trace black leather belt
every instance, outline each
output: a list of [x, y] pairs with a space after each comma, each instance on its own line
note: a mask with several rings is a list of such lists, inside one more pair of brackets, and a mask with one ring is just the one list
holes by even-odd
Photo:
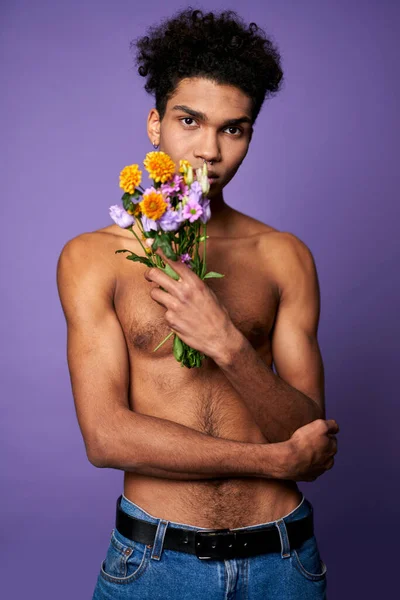
[[[218, 559], [241, 558], [272, 552], [281, 552], [281, 544], [279, 532], [275, 525], [267, 525], [256, 530], [251, 531], [244, 529], [235, 530], [225, 529], [194, 530], [167, 526], [165, 533], [163, 548], [194, 554], [200, 559]], [[121, 509], [120, 504], [121, 496], [117, 499], [116, 522], [116, 528], [121, 534], [129, 539], [153, 546], [158, 525], [131, 516]], [[291, 548], [297, 548], [314, 533], [312, 505], [310, 514], [303, 518], [285, 523]]]

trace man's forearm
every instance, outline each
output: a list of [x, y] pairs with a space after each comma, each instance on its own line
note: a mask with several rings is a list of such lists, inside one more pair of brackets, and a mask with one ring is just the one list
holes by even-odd
[[259, 356], [247, 339], [237, 328], [233, 327], [229, 340], [229, 344], [220, 355], [213, 358], [235, 390], [237, 391], [252, 413], [257, 424], [268, 441], [274, 443], [287, 441], [296, 430], [318, 418], [325, 418], [317, 404], [314, 400], [288, 384], [273, 372]]
[[288, 453], [286, 444], [258, 444], [235, 441], [214, 437], [169, 420], [133, 412], [128, 409], [120, 411], [108, 420], [102, 432], [98, 432], [97, 452], [92, 455], [91, 462], [97, 466], [113, 468], [166, 478], [177, 479], [209, 479], [225, 477], [261, 477], [275, 479], [284, 478]]

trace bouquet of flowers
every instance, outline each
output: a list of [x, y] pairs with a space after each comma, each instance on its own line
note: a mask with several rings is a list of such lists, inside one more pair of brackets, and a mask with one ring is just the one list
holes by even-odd
[[[169, 155], [161, 151], [152, 151], [147, 153], [143, 164], [153, 182], [151, 186], [145, 189], [141, 186], [142, 172], [137, 164], [127, 165], [120, 173], [119, 185], [125, 192], [122, 196], [122, 205], [114, 205], [110, 207], [110, 216], [120, 227], [131, 230], [143, 248], [144, 256], [140, 256], [128, 249], [116, 250], [116, 253], [128, 253], [127, 259], [160, 269], [177, 281], [179, 276], [155, 251], [160, 248], [168, 259], [185, 263], [197, 275], [202, 279], [225, 276], [211, 271], [206, 274], [206, 225], [211, 216], [210, 200], [206, 197], [210, 188], [205, 161], [203, 167], [194, 170], [191, 164], [186, 160], [179, 160], [179, 173], [175, 174], [175, 163]], [[169, 335], [157, 345], [153, 352], [159, 348], [174, 334], [173, 351], [176, 360], [188, 368], [200, 367], [205, 355], [185, 344], [173, 330]], [[141, 240], [133, 228], [136, 220], [141, 236]], [[199, 255], [199, 242], [204, 242], [203, 255]]]

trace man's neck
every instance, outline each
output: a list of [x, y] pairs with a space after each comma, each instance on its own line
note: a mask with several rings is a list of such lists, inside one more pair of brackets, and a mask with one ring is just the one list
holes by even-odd
[[212, 237], [225, 237], [228, 233], [230, 229], [233, 215], [235, 211], [225, 203], [222, 192], [217, 195], [210, 198], [210, 203], [211, 217], [206, 226], [206, 235]]

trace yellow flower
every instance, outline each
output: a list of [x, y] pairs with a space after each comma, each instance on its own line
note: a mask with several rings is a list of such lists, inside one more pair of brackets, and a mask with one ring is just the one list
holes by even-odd
[[187, 174], [186, 173], [188, 169], [191, 165], [188, 160], [182, 159], [179, 162], [180, 166], [179, 171], [181, 173]]
[[192, 185], [194, 179], [193, 174], [193, 169], [191, 165], [190, 165], [185, 175], [184, 176], [184, 180], [187, 185], [191, 186], [191, 183]]
[[175, 164], [169, 155], [161, 151], [156, 152], [152, 151], [147, 153], [143, 163], [151, 178], [156, 182], [164, 183], [174, 175], [175, 171]]
[[119, 186], [126, 192], [132, 194], [134, 193], [136, 187], [138, 187], [141, 182], [141, 178], [142, 172], [139, 168], [139, 164], [133, 164], [125, 167], [120, 173]]
[[142, 201], [138, 203], [143, 214], [149, 218], [155, 220], [159, 219], [163, 215], [166, 210], [168, 205], [167, 205], [161, 192], [154, 191], [150, 191], [142, 196]]

